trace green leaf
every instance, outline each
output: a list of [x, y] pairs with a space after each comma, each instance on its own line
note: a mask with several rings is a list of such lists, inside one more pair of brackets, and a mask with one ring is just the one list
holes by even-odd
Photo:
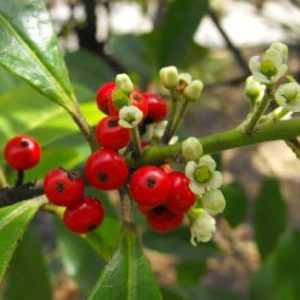
[[1, 282], [14, 252], [19, 242], [22, 238], [25, 231], [29, 223], [41, 205], [43, 205], [46, 201], [45, 197], [40, 197], [31, 200], [27, 200], [10, 206], [5, 207], [0, 209], [0, 272], [0, 282]]
[[109, 300], [110, 299], [151, 300], [155, 299], [156, 300], [162, 299], [159, 289], [151, 271], [149, 263], [144, 255], [136, 233], [133, 227], [129, 225], [125, 225], [121, 234], [120, 242], [117, 250], [111, 260], [105, 268], [89, 298], [89, 300], [105, 299]]
[[287, 230], [280, 238], [276, 248], [265, 261], [262, 267], [253, 278], [250, 289], [251, 293], [251, 299], [256, 300], [298, 300], [300, 293], [300, 263], [299, 259], [300, 239], [300, 231], [293, 229], [291, 230]]
[[26, 1], [18, 0], [11, 0], [9, 1], [0, 1], [0, 64], [26, 81], [41, 93], [45, 95], [50, 99], [60, 105], [70, 110], [76, 101], [73, 92], [63, 58], [58, 48], [57, 40], [47, 11], [43, 0], [30, 0]]
[[183, 227], [175, 231], [165, 234], [158, 234], [150, 230], [146, 232], [143, 236], [143, 241], [146, 247], [165, 253], [169, 253], [177, 256], [184, 260], [205, 261], [208, 257], [219, 254], [217, 247], [212, 243], [203, 243], [197, 247], [192, 246], [190, 243], [190, 232], [188, 227]]
[[263, 259], [265, 259], [275, 247], [277, 243], [279, 237], [286, 227], [287, 221], [287, 209], [282, 196], [280, 189], [280, 185], [277, 179], [273, 178], [266, 178], [262, 184], [261, 188], [257, 197], [254, 204], [254, 221], [255, 239], [257, 243], [260, 253]]
[[226, 207], [223, 215], [227, 220], [232, 227], [235, 227], [246, 220], [247, 214], [248, 202], [248, 198], [245, 190], [241, 183], [235, 181], [231, 183], [223, 186], [222, 189], [224, 196], [226, 200]]
[[35, 228], [31, 226], [25, 235], [14, 255], [8, 272], [7, 283], [8, 284], [7, 291], [8, 298], [11, 300], [52, 300], [52, 291], [48, 271], [42, 254], [41, 245]]
[[191, 1], [181, 0], [173, 0], [170, 4], [157, 34], [158, 60], [159, 67], [173, 64], [178, 65], [185, 53], [187, 49], [192, 43], [194, 33], [198, 27], [201, 20], [207, 11], [209, 0], [195, 0]]
[[101, 270], [104, 266], [104, 262], [78, 235], [72, 234], [66, 230], [65, 226], [60, 222], [56, 222], [56, 225], [58, 238], [57, 242], [60, 258], [63, 264], [68, 275], [74, 278], [78, 283], [81, 289], [85, 296], [87, 296], [93, 287], [96, 281], [99, 276]]
[[16, 87], [16, 86], [20, 85], [20, 81], [15, 77], [8, 73], [7, 69], [6, 71], [0, 64], [0, 94], [1, 94]]

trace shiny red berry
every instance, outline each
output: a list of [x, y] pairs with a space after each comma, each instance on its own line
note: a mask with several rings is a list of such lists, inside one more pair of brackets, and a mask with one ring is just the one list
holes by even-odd
[[101, 146], [105, 148], [114, 150], [118, 150], [124, 147], [129, 144], [130, 138], [130, 129], [121, 127], [118, 123], [119, 119], [117, 116], [110, 116], [103, 118], [96, 127], [96, 132], [95, 130], [96, 137]]
[[71, 207], [80, 203], [83, 201], [84, 193], [84, 181], [77, 172], [69, 173], [65, 170], [60, 168], [55, 168], [48, 172], [44, 180], [44, 191], [47, 197], [50, 201], [56, 205], [60, 206], [64, 206]]
[[165, 204], [165, 205], [171, 212], [178, 213], [185, 212], [192, 206], [193, 206], [196, 200], [196, 196], [192, 192], [189, 187], [190, 180], [188, 178], [183, 172], [172, 172], [168, 174], [170, 182], [170, 193]]
[[152, 93], [145, 92], [143, 94], [145, 98], [148, 105], [148, 111], [147, 118], [151, 120], [150, 121], [154, 122], [158, 122], [161, 121], [166, 118], [168, 110], [166, 101], [160, 96]]
[[165, 202], [168, 195], [170, 191], [170, 184], [169, 179], [167, 175], [164, 171], [159, 168], [155, 166], [143, 166], [134, 172], [131, 178], [130, 183], [130, 190], [133, 198], [139, 205], [147, 207], [152, 208], [161, 204]]
[[[136, 89], [134, 89], [130, 94], [129, 96], [130, 100], [130, 105], [133, 105], [140, 109], [142, 111], [144, 118], [147, 116], [148, 110], [148, 105], [145, 98], [141, 92]], [[115, 106], [112, 100], [111, 98], [108, 104], [110, 114], [113, 115], [118, 116], [119, 112], [118, 108]]]
[[97, 104], [99, 109], [106, 114], [110, 113], [109, 112], [108, 105], [109, 101], [111, 101], [111, 96], [112, 92], [116, 87], [116, 86], [115, 82], [108, 82], [103, 85], [98, 89], [96, 97], [97, 99]]
[[120, 188], [125, 183], [128, 176], [129, 169], [125, 161], [122, 156], [115, 152], [111, 150], [107, 149], [103, 149], [95, 152], [88, 158], [86, 165], [86, 176], [88, 180], [91, 185], [102, 190], [110, 190]]
[[31, 137], [22, 135], [23, 136], [17, 136], [9, 140], [5, 146], [4, 153], [5, 158], [9, 166], [15, 169], [20, 170], [24, 170], [32, 168], [38, 164], [40, 160], [41, 156], [41, 147], [38, 141]]
[[99, 226], [102, 222], [104, 218], [104, 210], [103, 206], [100, 201], [92, 197], [87, 197], [84, 198], [83, 202], [76, 206], [66, 209], [63, 217], [64, 223], [69, 230], [75, 233], [79, 233], [81, 234], [86, 233], [94, 229]]
[[154, 208], [147, 213], [147, 221], [149, 225], [153, 230], [157, 232], [164, 233], [172, 231], [179, 227], [182, 222], [184, 217], [184, 213], [176, 213], [172, 212], [169, 210], [164, 206], [159, 206], [155, 208]]

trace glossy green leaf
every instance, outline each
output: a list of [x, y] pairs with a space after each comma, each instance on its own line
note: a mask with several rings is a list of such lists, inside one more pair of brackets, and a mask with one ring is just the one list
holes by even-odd
[[0, 94], [12, 89], [20, 85], [20, 81], [14, 76], [13, 76], [5, 69], [0, 65]]
[[223, 186], [222, 188], [226, 201], [226, 207], [223, 215], [232, 227], [234, 227], [245, 221], [247, 216], [248, 198], [245, 190], [243, 186], [237, 180], [231, 183]]
[[104, 266], [104, 261], [77, 235], [70, 233], [61, 222], [57, 222], [57, 234], [58, 238], [57, 242], [59, 254], [59, 256], [63, 264], [68, 275], [72, 277], [76, 280], [85, 296], [87, 296], [93, 287], [100, 274], [101, 270]]
[[181, 0], [173, 0], [170, 4], [160, 27], [157, 33], [158, 61], [159, 68], [160, 67], [173, 64], [178, 65], [187, 49], [192, 43], [194, 34], [201, 20], [207, 11], [209, 0], [195, 0], [191, 1]]
[[280, 185], [278, 180], [274, 178], [268, 178], [263, 181], [261, 188], [257, 197], [254, 204], [254, 221], [255, 239], [257, 243], [260, 253], [263, 259], [267, 257], [275, 247], [277, 243], [279, 237], [286, 227], [287, 221], [287, 209], [282, 196], [280, 189]]
[[43, 0], [12, 0], [8, 1], [0, 1], [0, 64], [18, 76], [25, 80], [41, 93], [45, 95], [50, 99], [65, 108], [72, 109], [75, 99], [63, 58], [58, 48], [57, 40], [47, 11]]
[[52, 300], [52, 290], [47, 267], [42, 253], [40, 240], [34, 227], [32, 225], [25, 235], [14, 255], [9, 268], [7, 280], [7, 295], [10, 300]]
[[144, 255], [135, 230], [131, 226], [127, 225], [123, 229], [118, 248], [111, 260], [105, 268], [94, 288], [88, 300], [112, 299], [149, 300], [157, 300], [162, 299], [159, 289], [151, 271], [149, 263]]
[[300, 263], [299, 259], [300, 239], [300, 231], [295, 229], [291, 230], [287, 230], [280, 238], [276, 248], [265, 261], [262, 267], [254, 277], [251, 286], [251, 299], [256, 300], [298, 300], [300, 293]]
[[46, 201], [45, 197], [41, 197], [30, 200], [28, 200], [9, 206], [0, 209], [0, 272], [0, 282], [1, 282], [11, 259], [14, 252], [18, 244], [22, 238], [25, 231], [29, 223], [41, 205], [43, 205]]

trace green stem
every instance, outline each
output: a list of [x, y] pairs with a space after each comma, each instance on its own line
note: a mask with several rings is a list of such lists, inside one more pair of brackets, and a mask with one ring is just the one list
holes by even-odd
[[131, 137], [133, 148], [133, 157], [136, 159], [140, 157], [142, 152], [142, 150], [140, 136], [138, 129], [138, 127], [135, 127], [131, 128]]
[[7, 187], [8, 184], [7, 183], [6, 178], [2, 169], [1, 167], [0, 170], [0, 190], [6, 187]]
[[[245, 146], [273, 140], [284, 140], [296, 138], [300, 133], [300, 118], [294, 118], [296, 119], [282, 120], [277, 122], [267, 123], [261, 126], [259, 131], [254, 132], [250, 135], [246, 133], [243, 129], [239, 128], [207, 136], [199, 139], [202, 145], [205, 154], [209, 154], [216, 153], [233, 148]], [[181, 152], [181, 142], [174, 145], [156, 145], [148, 147], [143, 151], [141, 159], [137, 161], [133, 161], [132, 157], [127, 156], [128, 163], [135, 167], [148, 164], [154, 164], [158, 165], [163, 163], [168, 158], [172, 159]]]
[[18, 170], [17, 173], [17, 177], [16, 181], [15, 186], [19, 186], [23, 184], [24, 178], [24, 171], [22, 170]]
[[171, 137], [170, 132], [172, 128], [174, 121], [177, 109], [177, 105], [178, 101], [176, 93], [176, 91], [172, 91], [172, 99], [169, 116], [168, 117], [168, 122], [161, 140], [163, 144], [167, 144], [169, 141]]
[[290, 111], [288, 109], [284, 108], [279, 112], [277, 113], [273, 112], [269, 115], [274, 119], [272, 120], [279, 120], [286, 116]]
[[174, 120], [174, 122], [170, 132], [170, 138], [174, 135], [177, 129], [184, 117], [188, 107], [189, 101], [185, 99], [181, 106], [180, 111], [176, 116]]
[[270, 95], [271, 93], [271, 89], [269, 88], [268, 87], [266, 93], [261, 102], [255, 109], [253, 114], [246, 125], [245, 126], [245, 131], [247, 134], [251, 134], [254, 130], [259, 120], [267, 108], [270, 103], [272, 99]]
[[299, 142], [296, 138], [294, 139], [285, 140], [285, 142], [289, 148], [293, 151], [297, 158], [300, 159], [300, 144]]

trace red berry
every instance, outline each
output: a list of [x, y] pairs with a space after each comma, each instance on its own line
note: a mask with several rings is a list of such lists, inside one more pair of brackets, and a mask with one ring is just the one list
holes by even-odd
[[56, 205], [61, 206], [65, 206], [70, 207], [78, 204], [83, 201], [84, 193], [84, 180], [77, 174], [69, 173], [63, 169], [59, 168], [55, 168], [47, 173], [44, 180], [44, 191], [47, 197], [50, 201]]
[[167, 174], [159, 168], [155, 166], [144, 166], [134, 172], [131, 178], [130, 185], [130, 190], [132, 195], [134, 199], [139, 205], [147, 207], [152, 208], [161, 204], [165, 202], [168, 195], [170, 191], [170, 183]]
[[147, 221], [149, 225], [153, 230], [161, 233], [165, 233], [176, 229], [182, 222], [184, 217], [184, 213], [176, 213], [172, 212], [165, 207], [163, 206], [159, 206], [155, 208], [154, 208], [147, 213]]
[[194, 204], [196, 200], [196, 196], [192, 192], [189, 187], [190, 180], [188, 178], [183, 172], [172, 172], [168, 175], [170, 182], [170, 193], [165, 204], [165, 205], [171, 212], [178, 213], [185, 212]]
[[122, 128], [118, 123], [119, 119], [117, 116], [109, 116], [104, 118], [103, 118], [96, 127], [96, 132], [95, 130], [96, 137], [99, 143], [105, 148], [114, 150], [118, 150], [124, 147], [129, 144], [130, 138], [130, 129], [126, 128]]
[[147, 118], [151, 120], [153, 122], [157, 122], [161, 121], [166, 118], [167, 114], [167, 110], [168, 110], [166, 101], [160, 96], [152, 93], [145, 92], [143, 94], [145, 98], [148, 105], [148, 111]]
[[128, 176], [129, 169], [125, 161], [122, 156], [115, 152], [111, 150], [107, 149], [103, 149], [95, 152], [88, 158], [86, 165], [86, 175], [88, 180], [91, 185], [102, 190], [109, 190], [116, 189], [120, 187], [125, 183]]
[[40, 160], [41, 156], [41, 147], [38, 141], [31, 137], [22, 135], [21, 136], [17, 136], [9, 140], [5, 146], [4, 153], [5, 158], [9, 166], [15, 169], [20, 170], [24, 170], [29, 169], [37, 165]]
[[68, 208], [65, 211], [63, 219], [66, 226], [69, 230], [75, 233], [81, 233], [79, 234], [85, 233], [94, 229], [102, 223], [104, 216], [104, 209], [100, 201], [95, 198], [86, 196], [83, 202], [78, 205], [74, 207]]
[[111, 102], [111, 96], [112, 92], [116, 87], [116, 86], [115, 82], [110, 82], [106, 83], [99, 88], [96, 95], [98, 108], [103, 112], [107, 114], [109, 113], [108, 104], [110, 100]]
[[[147, 116], [148, 110], [148, 106], [145, 98], [141, 92], [136, 89], [134, 89], [130, 94], [129, 96], [130, 100], [130, 105], [133, 105], [140, 109], [142, 111], [144, 118]], [[108, 105], [111, 116], [112, 115], [118, 116], [119, 112], [118, 108], [115, 106], [111, 98], [108, 104]]]

